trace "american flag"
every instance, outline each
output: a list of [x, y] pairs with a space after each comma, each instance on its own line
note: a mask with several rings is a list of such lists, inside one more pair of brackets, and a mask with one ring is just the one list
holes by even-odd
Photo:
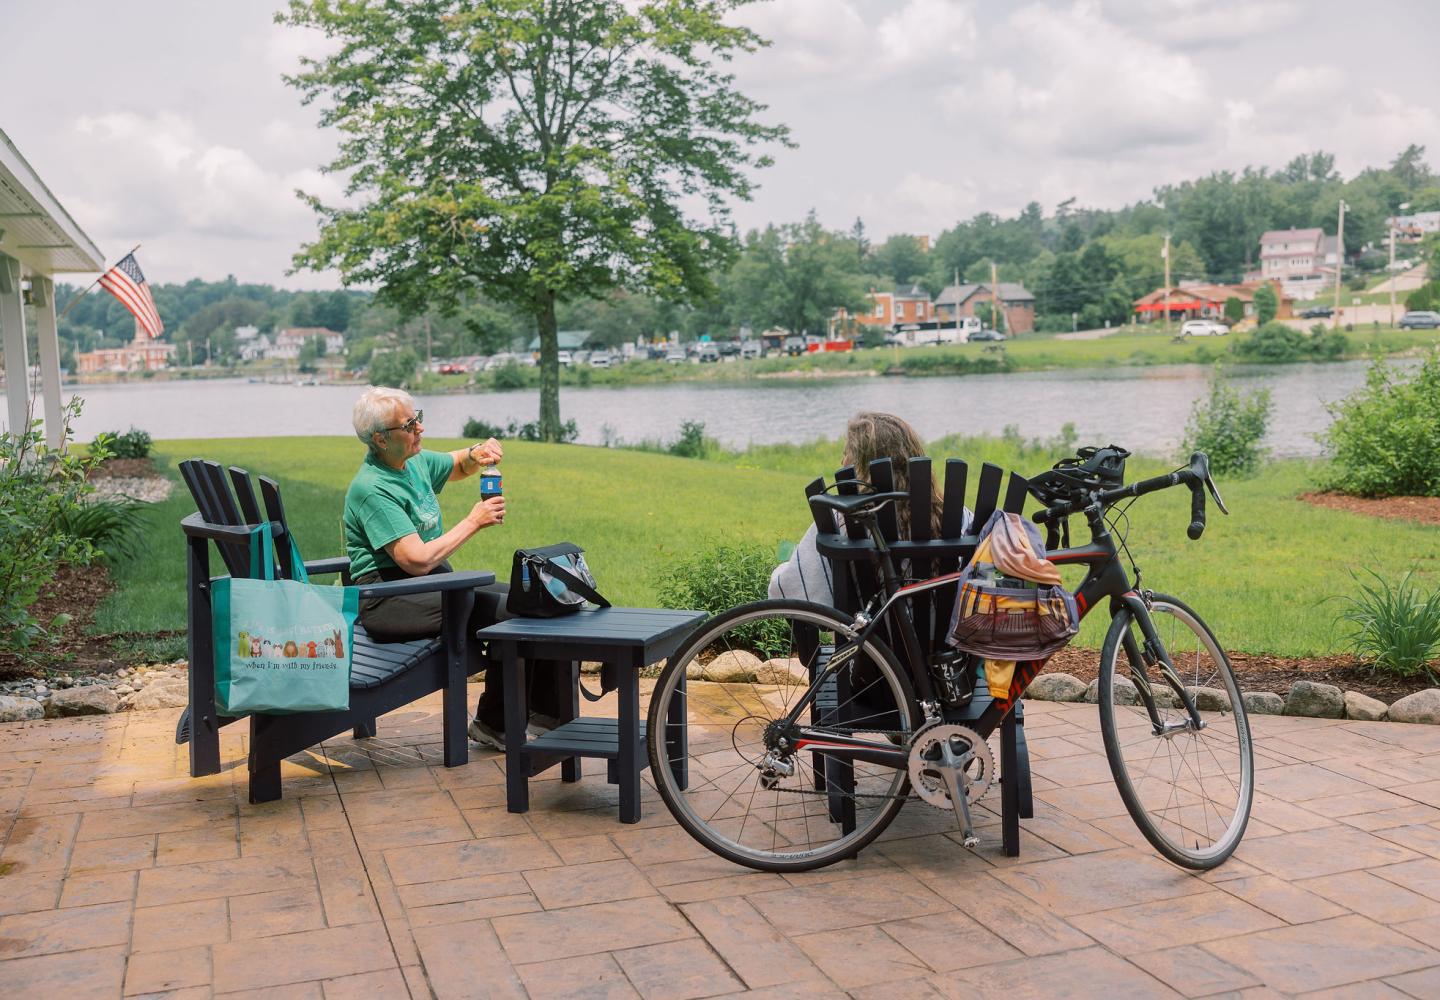
[[155, 339], [163, 332], [164, 328], [143, 274], [133, 253], [127, 255], [99, 278], [99, 284], [116, 297], [135, 318], [139, 326], [150, 339]]

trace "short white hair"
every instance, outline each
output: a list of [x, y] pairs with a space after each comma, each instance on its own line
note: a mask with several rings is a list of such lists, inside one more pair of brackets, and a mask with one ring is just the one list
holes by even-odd
[[375, 450], [372, 434], [387, 430], [397, 407], [414, 407], [414, 400], [408, 392], [396, 388], [372, 386], [364, 391], [354, 405], [352, 421], [356, 435], [371, 451]]

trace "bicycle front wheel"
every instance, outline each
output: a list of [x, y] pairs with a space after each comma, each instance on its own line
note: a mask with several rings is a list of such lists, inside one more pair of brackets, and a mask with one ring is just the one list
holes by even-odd
[[[1148, 841], [1166, 858], [1183, 867], [1205, 871], [1222, 863], [1240, 843], [1249, 817], [1253, 793], [1253, 763], [1251, 738], [1240, 690], [1228, 660], [1208, 626], [1183, 601], [1154, 593], [1149, 610], [1156, 634], [1190, 698], [1197, 701], [1202, 725], [1198, 730], [1174, 688], [1163, 676], [1158, 664], [1146, 666], [1146, 637], [1134, 613], [1124, 608], [1113, 619], [1102, 650], [1098, 690], [1102, 731], [1109, 764], [1128, 812]], [[1136, 691], [1117, 683], [1117, 674], [1133, 680]]]
[[[872, 637], [844, 665], [827, 672], [828, 660], [857, 635], [848, 621], [824, 606], [799, 601], [767, 600], [732, 609], [703, 624], [670, 659], [653, 692], [647, 721], [651, 775], [661, 796], [679, 823], [708, 850], [737, 863], [763, 871], [788, 872], [819, 868], [854, 855], [882, 832], [901, 808], [909, 790], [908, 770], [855, 759], [856, 744], [886, 757], [906, 748], [921, 718], [907, 676], [885, 644]], [[815, 676], [823, 677], [816, 696], [806, 697]]]

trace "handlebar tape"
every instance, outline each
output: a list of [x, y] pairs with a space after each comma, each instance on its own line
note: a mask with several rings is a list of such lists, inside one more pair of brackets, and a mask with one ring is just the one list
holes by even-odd
[[1191, 510], [1192, 520], [1187, 530], [1187, 536], [1192, 540], [1199, 540], [1205, 528], [1206, 520], [1204, 486], [1200, 483], [1191, 481], [1190, 485], [1192, 496]]

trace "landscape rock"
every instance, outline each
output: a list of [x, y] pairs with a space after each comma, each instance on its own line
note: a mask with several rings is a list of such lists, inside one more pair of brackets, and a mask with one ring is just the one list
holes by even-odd
[[1285, 715], [1337, 719], [1343, 717], [1345, 705], [1343, 692], [1336, 686], [1316, 682], [1300, 680], [1293, 683], [1287, 696], [1285, 704]]
[[1025, 691], [1024, 697], [1032, 700], [1056, 702], [1078, 702], [1085, 699], [1088, 689], [1086, 683], [1073, 676], [1065, 673], [1044, 673], [1036, 677]]
[[1440, 724], [1440, 689], [1430, 688], [1402, 698], [1389, 707], [1388, 716], [1390, 721], [1398, 722], [1435, 725]]
[[763, 662], [752, 653], [745, 650], [726, 650], [704, 665], [693, 660], [687, 667], [687, 677], [716, 682], [747, 683], [753, 679]]
[[28, 721], [43, 718], [45, 714], [44, 706], [38, 701], [30, 698], [6, 696], [0, 696], [0, 722]]
[[1285, 711], [1285, 700], [1277, 693], [1262, 691], [1242, 692], [1242, 701], [1247, 713], [1255, 715], [1283, 715]]
[[116, 713], [120, 706], [119, 697], [108, 687], [98, 685], [65, 688], [54, 692], [45, 707], [45, 715], [50, 718]]
[[182, 678], [168, 678], [146, 685], [127, 702], [129, 707], [138, 711], [183, 707], [188, 703], [188, 682]]
[[1208, 687], [1187, 687], [1187, 691], [1195, 702], [1197, 709], [1201, 711], [1230, 711], [1231, 707], [1229, 693], [1221, 689]]
[[[1128, 678], [1121, 676], [1116, 676], [1114, 680], [1113, 702], [1118, 705], [1133, 705], [1138, 704], [1138, 693], [1132, 681]], [[1099, 687], [1097, 678], [1086, 687], [1084, 695], [1084, 702], [1095, 704], [1099, 702]]]
[[1379, 700], [1354, 691], [1346, 691], [1344, 695], [1345, 709], [1345, 718], [1350, 719], [1368, 721], [1383, 721], [1386, 717], [1389, 706]]
[[773, 658], [765, 660], [755, 671], [755, 680], [760, 683], [767, 684], [787, 685], [802, 684], [808, 686], [809, 682], [808, 672], [798, 658]]

